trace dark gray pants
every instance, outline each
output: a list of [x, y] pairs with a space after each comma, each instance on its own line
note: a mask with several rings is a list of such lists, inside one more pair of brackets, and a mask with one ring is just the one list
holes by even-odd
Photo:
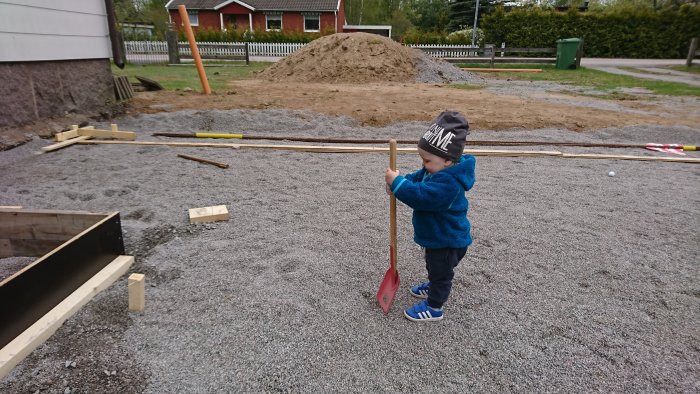
[[465, 248], [457, 248], [425, 249], [425, 255], [426, 267], [430, 284], [428, 295], [428, 304], [433, 308], [441, 308], [448, 298], [451, 290], [454, 273], [454, 269], [465, 255], [467, 250], [466, 246]]

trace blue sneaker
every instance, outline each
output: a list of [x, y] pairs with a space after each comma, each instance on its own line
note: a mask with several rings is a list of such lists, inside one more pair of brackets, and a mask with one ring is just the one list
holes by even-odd
[[444, 315], [442, 309], [438, 310], [433, 308], [429, 306], [427, 300], [424, 300], [405, 310], [404, 314], [407, 319], [414, 321], [435, 321], [443, 319]]
[[412, 296], [422, 299], [427, 299], [428, 297], [428, 292], [430, 284], [430, 282], [424, 282], [424, 283], [417, 285], [413, 287], [409, 290]]

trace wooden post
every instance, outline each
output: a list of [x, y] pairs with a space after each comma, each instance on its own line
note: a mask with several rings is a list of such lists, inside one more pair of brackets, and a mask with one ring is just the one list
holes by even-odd
[[581, 59], [583, 55], [584, 37], [580, 37], [580, 42], [577, 49], [575, 67], [576, 69], [580, 68], [581, 60]]
[[696, 52], [698, 47], [698, 37], [696, 37], [691, 39], [690, 47], [689, 50], [686, 62], [686, 66], [689, 67], [692, 65], [692, 62], [695, 56], [696, 56]]
[[246, 65], [249, 65], [249, 43], [247, 42], [245, 42], [245, 57]]
[[180, 64], [179, 50], [178, 45], [178, 33], [172, 30], [168, 30], [166, 33], [166, 37], [168, 50], [169, 64]]
[[202, 61], [197, 46], [186, 8], [184, 5], [179, 5], [178, 8], [180, 16], [183, 22], [191, 50], [198, 72], [203, 90], [205, 94], [210, 95], [211, 91], [202, 63]]
[[134, 273], [129, 276], [128, 281], [128, 296], [129, 310], [134, 311], [143, 311], [145, 308], [145, 275], [136, 273]]

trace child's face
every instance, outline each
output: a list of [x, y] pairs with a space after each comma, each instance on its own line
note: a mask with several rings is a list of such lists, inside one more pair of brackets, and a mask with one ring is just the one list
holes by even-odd
[[418, 152], [422, 160], [422, 166], [426, 169], [428, 173], [433, 174], [448, 167], [454, 163], [452, 161], [433, 154], [426, 151], [418, 147]]

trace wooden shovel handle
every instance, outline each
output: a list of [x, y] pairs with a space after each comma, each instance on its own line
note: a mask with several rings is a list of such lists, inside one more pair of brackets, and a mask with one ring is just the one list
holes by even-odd
[[[390, 231], [391, 253], [391, 258], [392, 270], [396, 273], [397, 267], [397, 235], [396, 212], [396, 199], [392, 192], [390, 199]], [[397, 141], [393, 138], [390, 142], [390, 167], [392, 170], [396, 170], [397, 148]]]

